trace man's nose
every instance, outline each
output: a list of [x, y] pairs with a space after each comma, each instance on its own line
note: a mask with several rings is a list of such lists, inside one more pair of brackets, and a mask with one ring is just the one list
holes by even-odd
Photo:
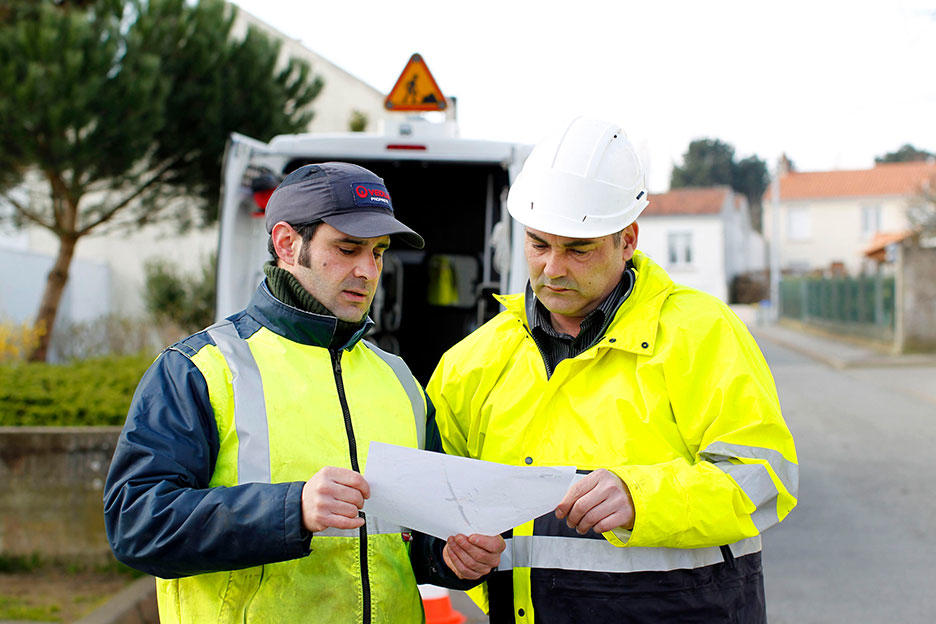
[[378, 279], [380, 275], [381, 269], [378, 259], [369, 254], [363, 254], [363, 258], [355, 264], [355, 276], [372, 281]]
[[560, 255], [553, 251], [549, 251], [546, 255], [543, 271], [544, 275], [549, 279], [553, 279], [565, 276], [565, 267]]

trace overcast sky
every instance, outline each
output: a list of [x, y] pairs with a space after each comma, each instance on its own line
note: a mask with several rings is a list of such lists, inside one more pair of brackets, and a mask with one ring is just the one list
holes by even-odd
[[668, 189], [670, 171], [694, 138], [715, 137], [735, 146], [737, 158], [755, 154], [772, 166], [784, 151], [801, 171], [872, 167], [874, 157], [907, 143], [936, 152], [936, 1], [912, 0], [677, 1], [673, 0], [540, 2], [474, 0], [470, 2], [361, 0], [320, 2], [289, 0], [238, 0], [240, 6], [384, 93], [388, 93], [412, 53], [420, 52], [445, 96], [457, 96], [460, 136], [534, 143], [557, 121], [582, 112], [620, 123], [645, 159], [651, 192]]

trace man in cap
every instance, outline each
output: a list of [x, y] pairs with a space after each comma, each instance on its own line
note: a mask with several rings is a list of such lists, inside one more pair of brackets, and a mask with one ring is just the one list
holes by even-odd
[[649, 202], [638, 157], [619, 126], [580, 117], [535, 147], [507, 196], [508, 211], [522, 225], [530, 280], [525, 293], [498, 298], [507, 309], [444, 354], [427, 387], [447, 453], [517, 465], [576, 465], [579, 475], [555, 511], [511, 530], [500, 564], [473, 597], [489, 609], [491, 623], [700, 622], [766, 622], [759, 533], [783, 519], [796, 504], [798, 466], [792, 437], [780, 413], [774, 382], [758, 347], [737, 317], [717, 299], [673, 282], [662, 268], [637, 250], [637, 217]]
[[287, 176], [269, 198], [265, 215], [272, 261], [247, 308], [165, 350], [145, 374], [136, 392], [108, 474], [104, 497], [107, 534], [118, 560], [156, 576], [160, 621], [195, 623], [211, 621], [282, 622], [419, 622], [423, 616], [416, 581], [466, 588], [496, 565], [504, 545], [501, 536], [454, 536], [448, 543], [364, 516], [360, 510], [370, 491], [363, 475], [370, 440], [440, 450], [433, 407], [402, 360], [361, 339], [373, 323], [367, 316], [391, 238], [420, 249], [423, 238], [395, 218], [389, 194], [381, 179], [366, 169], [343, 162], [303, 166]]

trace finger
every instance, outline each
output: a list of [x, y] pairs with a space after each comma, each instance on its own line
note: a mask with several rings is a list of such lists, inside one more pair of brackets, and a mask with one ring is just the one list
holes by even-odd
[[447, 566], [455, 573], [458, 578], [466, 579], [470, 573], [458, 557], [454, 553], [456, 546], [454, 545], [453, 538], [450, 537], [446, 545], [443, 549], [443, 558]]
[[576, 528], [580, 523], [583, 517], [589, 513], [593, 508], [603, 502], [607, 497], [607, 493], [596, 487], [583, 494], [575, 503], [570, 510], [566, 522], [569, 527]]
[[505, 550], [506, 546], [504, 538], [500, 535], [496, 535], [492, 536], [479, 534], [473, 534], [468, 537], [468, 541], [474, 545], [490, 553], [500, 554]]
[[[492, 566], [486, 563], [484, 559], [488, 554], [470, 543], [465, 535], [460, 534], [453, 537], [453, 553], [457, 555], [463, 566], [475, 574], [479, 576], [487, 573]], [[473, 551], [479, 553], [476, 557]]]
[[455, 565], [456, 571], [461, 578], [475, 580], [487, 572], [489, 568], [474, 560], [469, 556], [454, 538], [447, 544], [451, 561]]
[[595, 506], [584, 515], [575, 527], [578, 533], [583, 535], [610, 516], [618, 512], [616, 507], [607, 500]]
[[353, 505], [358, 509], [362, 509], [365, 501], [365, 497], [361, 491], [355, 488], [343, 485], [334, 484], [334, 491], [331, 496], [336, 500], [349, 503]]
[[323, 468], [320, 472], [331, 481], [358, 490], [366, 500], [370, 495], [370, 490], [369, 485], [363, 476], [359, 473], [353, 470], [331, 466]]
[[591, 529], [597, 533], [602, 533], [620, 528], [626, 528], [632, 516], [628, 511], [618, 511], [607, 516], [595, 524]]
[[352, 518], [337, 514], [328, 514], [322, 518], [321, 523], [327, 528], [345, 529], [347, 530], [360, 528], [365, 522], [364, 518], [357, 516]]
[[469, 567], [482, 574], [486, 573], [499, 562], [500, 555], [482, 548], [471, 542], [469, 538], [463, 535], [458, 535], [455, 539], [456, 544], [464, 555], [463, 560], [467, 557]]
[[594, 471], [571, 485], [566, 494], [556, 509], [556, 516], [560, 519], [565, 518], [569, 513], [572, 507], [579, 498], [594, 487], [596, 480]]

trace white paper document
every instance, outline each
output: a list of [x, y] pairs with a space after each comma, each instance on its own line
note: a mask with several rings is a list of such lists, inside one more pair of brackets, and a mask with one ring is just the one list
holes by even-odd
[[531, 467], [506, 465], [431, 452], [371, 441], [364, 475], [370, 486], [371, 494], [364, 506], [365, 514], [444, 539], [459, 533], [496, 535], [553, 510], [563, 498], [575, 475], [575, 467]]

